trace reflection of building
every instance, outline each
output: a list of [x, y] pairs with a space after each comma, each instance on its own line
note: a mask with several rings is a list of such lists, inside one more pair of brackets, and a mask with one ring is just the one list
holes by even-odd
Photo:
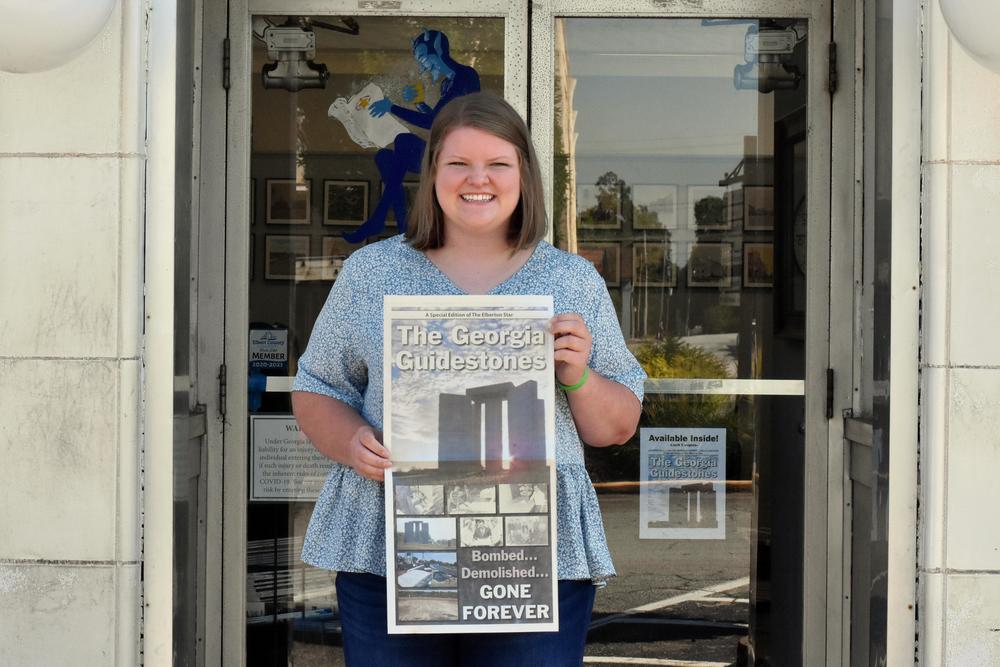
[[404, 525], [404, 543], [413, 544], [430, 544], [431, 540], [429, 533], [429, 523], [425, 521], [412, 520], [414, 521], [406, 521]]
[[556, 153], [553, 158], [556, 166], [556, 173], [564, 172], [566, 191], [562, 199], [562, 215], [553, 219], [553, 233], [557, 243], [561, 241], [570, 252], [577, 252], [577, 235], [576, 150], [577, 133], [575, 127], [576, 113], [574, 109], [573, 96], [576, 81], [569, 73], [568, 49], [566, 48], [565, 27], [563, 21], [556, 21], [554, 25], [554, 35], [556, 43], [555, 56], [555, 95], [554, 104]]
[[[505, 460], [515, 464], [519, 462], [545, 460], [544, 402], [537, 397], [537, 382], [529, 381], [517, 386], [509, 382], [468, 389], [464, 394], [441, 394], [439, 398], [439, 459], [443, 462], [481, 462], [485, 468], [494, 470], [506, 467]], [[507, 445], [506, 456], [504, 450], [505, 441]]]

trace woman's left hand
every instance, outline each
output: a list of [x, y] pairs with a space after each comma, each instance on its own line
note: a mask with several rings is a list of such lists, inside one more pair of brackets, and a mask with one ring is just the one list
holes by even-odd
[[552, 332], [555, 338], [554, 347], [554, 356], [557, 380], [563, 385], [573, 385], [581, 380], [587, 367], [592, 345], [592, 337], [581, 315], [577, 313], [563, 313], [552, 318], [551, 323]]

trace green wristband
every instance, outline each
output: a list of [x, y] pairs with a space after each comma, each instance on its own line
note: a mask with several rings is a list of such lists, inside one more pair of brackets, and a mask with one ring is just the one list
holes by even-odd
[[556, 385], [562, 390], [566, 392], [571, 392], [580, 389], [585, 383], [589, 377], [590, 374], [589, 367], [585, 367], [584, 373], [579, 381], [572, 385], [565, 385], [560, 383], [557, 378]]

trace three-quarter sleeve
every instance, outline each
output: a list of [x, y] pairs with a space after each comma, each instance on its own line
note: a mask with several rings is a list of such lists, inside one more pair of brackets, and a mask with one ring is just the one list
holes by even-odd
[[641, 403], [644, 395], [644, 385], [647, 375], [625, 343], [615, 308], [602, 278], [588, 262], [587, 271], [588, 275], [587, 284], [588, 293], [594, 295], [586, 322], [592, 337], [592, 346], [589, 366], [604, 377], [623, 385], [633, 392]]
[[341, 401], [360, 412], [363, 406], [364, 394], [368, 381], [368, 369], [364, 357], [357, 325], [358, 314], [367, 301], [364, 286], [355, 262], [350, 257], [345, 263], [330, 292], [313, 328], [306, 351], [299, 360], [297, 373], [293, 385], [293, 391], [301, 391], [325, 395]]

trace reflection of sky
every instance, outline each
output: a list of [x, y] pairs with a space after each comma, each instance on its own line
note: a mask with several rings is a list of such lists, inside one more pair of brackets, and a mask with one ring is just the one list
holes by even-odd
[[731, 80], [666, 78], [655, 83], [648, 78], [621, 76], [617, 77], [580, 77], [574, 96], [574, 106], [578, 113], [575, 126], [580, 138], [576, 145], [578, 155], [651, 154], [666, 154], [683, 156], [738, 155], [743, 154], [743, 136], [757, 134], [756, 95], [733, 90]]
[[636, 155], [725, 156], [743, 155], [743, 136], [757, 134], [757, 91], [735, 90], [732, 69], [744, 61], [744, 40], [748, 24], [702, 26], [698, 19], [599, 19], [569, 19], [565, 21], [570, 75], [578, 80], [573, 95], [578, 158], [590, 155]]
[[[495, 371], [400, 371], [394, 367], [392, 371], [393, 430], [391, 436], [394, 461], [433, 461], [437, 459], [438, 443], [438, 398], [441, 393], [463, 394], [470, 388], [506, 382], [517, 384], [533, 379], [541, 383], [552, 370], [511, 372]], [[461, 346], [451, 342], [450, 333], [458, 324], [481, 331], [501, 329], [500, 323], [495, 320], [467, 320], [455, 318], [432, 320], [395, 320], [391, 338], [393, 359], [403, 348], [420, 354], [447, 349], [456, 356], [473, 356], [481, 350], [500, 356], [533, 356], [545, 353], [545, 346], [514, 348], [510, 346], [469, 345]], [[398, 325], [422, 325], [428, 332], [437, 331], [442, 333], [442, 344], [435, 346], [402, 346]], [[548, 320], [511, 319], [504, 321], [503, 328], [519, 329], [530, 323], [540, 329]]]

